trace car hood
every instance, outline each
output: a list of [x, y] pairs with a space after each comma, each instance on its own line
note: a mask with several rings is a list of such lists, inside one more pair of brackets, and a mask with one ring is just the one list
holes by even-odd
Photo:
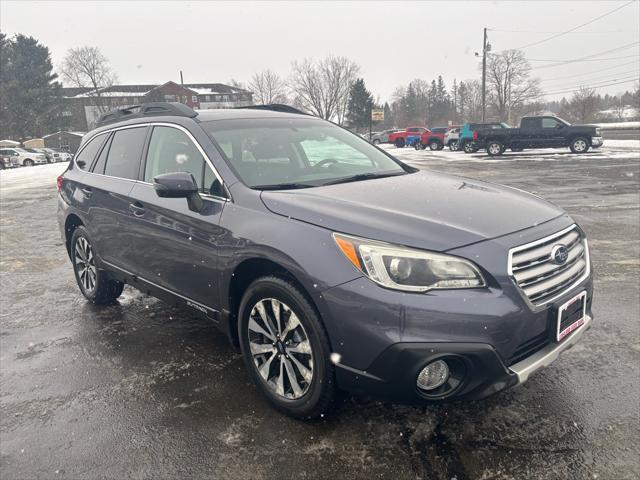
[[550, 203], [531, 194], [512, 188], [439, 173], [423, 171], [406, 175], [297, 190], [262, 192], [261, 197], [266, 207], [272, 212], [339, 232], [424, 249], [443, 251], [507, 234], [543, 223], [564, 214], [562, 210]]

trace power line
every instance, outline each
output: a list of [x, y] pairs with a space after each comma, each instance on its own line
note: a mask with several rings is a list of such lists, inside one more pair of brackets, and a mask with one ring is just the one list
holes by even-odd
[[640, 79], [637, 77], [631, 79], [600, 85], [591, 85], [593, 86], [585, 85], [580, 86], [577, 88], [568, 90], [564, 90], [549, 92], [544, 93], [545, 96], [576, 92], [583, 88], [591, 88], [595, 89], [622, 84], [634, 82]]
[[636, 76], [640, 75], [640, 73], [636, 70], [629, 71], [621, 72], [612, 75], [600, 76], [592, 78], [575, 79], [570, 82], [565, 81], [558, 84], [546, 85], [545, 88], [552, 88], [550, 89], [562, 88], [575, 85], [576, 82], [583, 80], [587, 82], [602, 81], [610, 81], [619, 79], [619, 77], [624, 76], [632, 75]]
[[[604, 51], [578, 58], [569, 60], [552, 60], [553, 64], [541, 65], [542, 66], [531, 67], [530, 70], [549, 68], [567, 64], [585, 61], [601, 61], [608, 60], [625, 58], [638, 57], [638, 55], [632, 55], [624, 57], [617, 57], [601, 58], [593, 60], [596, 57], [617, 51], [626, 49], [634, 46], [640, 43], [640, 42], [632, 42], [632, 43]], [[535, 59], [527, 59], [532, 61]]]
[[636, 0], [632, 0], [614, 9], [587, 22], [572, 28], [566, 31], [559, 33], [538, 41], [518, 47], [517, 49], [523, 49], [531, 47], [560, 37], [570, 33], [578, 29], [595, 22], [622, 9], [631, 4]]
[[597, 31], [575, 32], [547, 31], [531, 30], [516, 30], [494, 29], [488, 29], [489, 31], [503, 33], [521, 33], [532, 34], [530, 33], [539, 34], [553, 34], [562, 33], [585, 34], [607, 34], [638, 33], [636, 32], [619, 30], [605, 31]]
[[[602, 68], [586, 72], [582, 72], [577, 74], [568, 75], [559, 77], [555, 77], [543, 79], [540, 81], [545, 82], [570, 78], [575, 78], [576, 76], [587, 75], [593, 73], [602, 73]], [[627, 62], [617, 65], [607, 67], [607, 70], [613, 70], [625, 66], [633, 64], [638, 65], [638, 61], [630, 61], [632, 62]]]

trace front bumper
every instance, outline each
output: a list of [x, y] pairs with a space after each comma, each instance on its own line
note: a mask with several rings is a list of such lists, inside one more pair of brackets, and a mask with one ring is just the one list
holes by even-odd
[[603, 145], [603, 137], [592, 137], [591, 143], [592, 147], [598, 147]]
[[[449, 400], [480, 400], [506, 389], [519, 385], [528, 380], [533, 373], [549, 365], [558, 358], [560, 354], [574, 346], [591, 326], [592, 316], [587, 316], [585, 323], [560, 343], [553, 343], [527, 358], [509, 367], [505, 366], [499, 355], [491, 345], [478, 343], [397, 343], [388, 348], [367, 371], [360, 371], [338, 363], [336, 367], [337, 384], [343, 389], [358, 394], [398, 403], [413, 404], [437, 403]], [[447, 361], [452, 371], [456, 370], [461, 380], [458, 385], [441, 393], [436, 389], [433, 393], [420, 390], [415, 384], [420, 371], [428, 364], [439, 359]]]

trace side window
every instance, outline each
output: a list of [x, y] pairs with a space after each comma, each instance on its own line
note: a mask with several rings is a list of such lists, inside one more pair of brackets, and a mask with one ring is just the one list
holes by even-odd
[[221, 183], [215, 175], [213, 171], [208, 164], [205, 163], [204, 168], [203, 193], [204, 193], [220, 197], [226, 198], [227, 196]]
[[139, 127], [137, 128], [130, 128], [116, 131], [113, 136], [107, 157], [104, 173], [111, 176], [128, 179], [137, 179], [138, 177], [140, 162], [140, 158], [146, 135], [147, 127]]
[[101, 151], [91, 170], [94, 173], [104, 174], [105, 167], [106, 163], [106, 159], [108, 154], [111, 142], [111, 137], [106, 141], [104, 146]]
[[97, 154], [107, 135], [105, 134], [100, 134], [91, 139], [76, 157], [76, 163], [83, 171], [90, 167], [94, 160]]
[[555, 119], [551, 118], [543, 118], [542, 121], [542, 128], [549, 128], [549, 129], [553, 128], [553, 129], [557, 127], [560, 123]]
[[182, 131], [172, 127], [156, 126], [153, 130], [148, 150], [145, 170], [144, 181], [151, 183], [156, 175], [175, 172], [188, 172], [192, 174], [201, 189], [203, 176], [204, 160], [200, 152], [187, 135]]

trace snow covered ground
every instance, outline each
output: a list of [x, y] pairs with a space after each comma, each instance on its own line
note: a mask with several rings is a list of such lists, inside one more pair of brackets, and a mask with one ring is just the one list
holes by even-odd
[[24, 167], [6, 170], [0, 170], [0, 197], [15, 191], [27, 188], [33, 188], [42, 187], [47, 184], [56, 185], [56, 179], [60, 174], [66, 170], [68, 164], [65, 162], [30, 167]]
[[592, 160], [599, 157], [604, 161], [634, 157], [640, 158], [640, 140], [606, 140], [603, 147], [591, 150], [585, 154], [574, 154], [567, 148], [526, 150], [516, 153], [509, 151], [498, 157], [490, 157], [483, 150], [473, 154], [466, 154], [462, 152], [455, 152], [445, 149], [439, 151], [423, 150], [417, 150], [407, 147], [401, 149], [389, 144], [380, 145], [382, 148], [398, 158], [417, 167], [424, 166], [426, 162], [430, 163], [449, 162], [507, 163], [516, 160], [538, 161], [569, 160]]

